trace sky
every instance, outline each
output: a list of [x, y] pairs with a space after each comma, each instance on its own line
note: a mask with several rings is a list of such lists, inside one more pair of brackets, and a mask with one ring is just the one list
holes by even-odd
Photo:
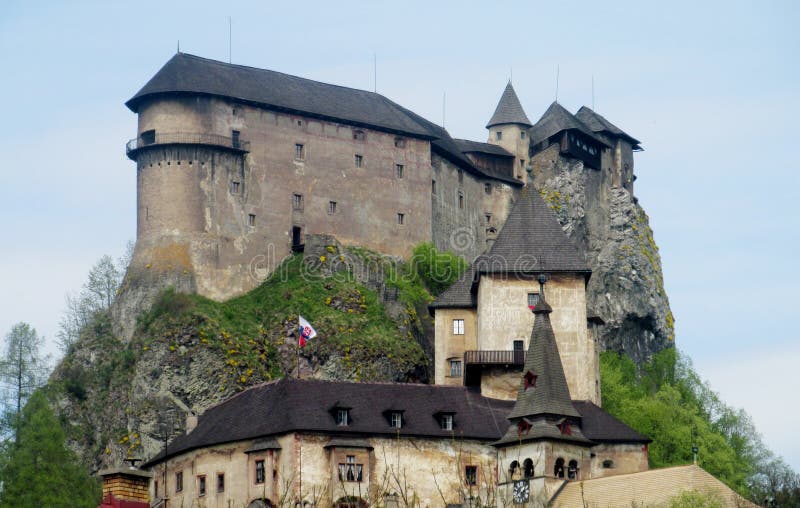
[[594, 102], [595, 110], [641, 141], [645, 150], [635, 156], [636, 195], [649, 215], [662, 258], [666, 288], [676, 320], [676, 343], [693, 361], [700, 374], [728, 404], [748, 410], [768, 446], [800, 472], [800, 406], [794, 403], [800, 385], [793, 371], [800, 363], [797, 299], [800, 225], [796, 119], [800, 117], [800, 2], [785, 1], [457, 2], [270, 2], [152, 2], [61, 2], [4, 0], [0, 8], [0, 207], [0, 334], [5, 335], [17, 321], [27, 321], [48, 339], [48, 350], [57, 355], [54, 341], [67, 292], [79, 289], [92, 265], [103, 255], [122, 256], [127, 242], [135, 238], [135, 166], [124, 155], [125, 142], [136, 135], [136, 116], [123, 105], [177, 51], [243, 64], [378, 92], [448, 129], [452, 136], [486, 141], [485, 125], [510, 77], [529, 117], [535, 122], [555, 98], [571, 111]]

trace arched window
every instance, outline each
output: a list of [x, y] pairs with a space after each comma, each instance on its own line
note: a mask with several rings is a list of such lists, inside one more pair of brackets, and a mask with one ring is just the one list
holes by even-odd
[[568, 468], [568, 479], [573, 480], [577, 479], [578, 477], [578, 466], [577, 461], [573, 459], [569, 461]]
[[520, 466], [518, 461], [514, 460], [510, 465], [509, 470], [509, 478], [513, 480], [516, 479], [516, 478], [519, 473]]
[[523, 472], [524, 478], [532, 478], [534, 475], [534, 466], [532, 460], [529, 458], [523, 462]]
[[554, 476], [557, 478], [564, 478], [564, 459], [562, 458], [558, 458], [555, 463], [554, 470]]

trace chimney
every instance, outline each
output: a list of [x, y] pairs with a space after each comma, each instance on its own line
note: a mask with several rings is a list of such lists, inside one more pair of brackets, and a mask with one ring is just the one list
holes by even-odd
[[101, 471], [99, 475], [102, 479], [102, 501], [98, 508], [116, 508], [122, 506], [129, 508], [150, 508], [149, 484], [153, 474], [133, 467], [127, 468], [123, 467]]
[[198, 415], [193, 412], [188, 412], [186, 418], [186, 434], [188, 434], [194, 430], [197, 426], [198, 422]]

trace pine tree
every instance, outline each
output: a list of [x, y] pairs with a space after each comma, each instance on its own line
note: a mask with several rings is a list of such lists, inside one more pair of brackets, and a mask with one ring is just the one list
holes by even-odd
[[2, 472], [3, 488], [0, 498], [0, 508], [38, 508], [46, 506], [52, 508], [96, 508], [100, 498], [98, 483], [79, 466], [73, 453], [66, 447], [64, 431], [49, 405], [43, 391], [37, 391], [31, 397], [21, 413], [18, 437], [15, 443], [9, 444], [7, 461]]

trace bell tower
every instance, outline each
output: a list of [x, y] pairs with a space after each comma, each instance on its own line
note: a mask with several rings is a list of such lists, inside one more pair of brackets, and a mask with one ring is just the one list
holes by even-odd
[[509, 81], [491, 118], [486, 127], [489, 131], [489, 143], [501, 146], [511, 153], [515, 155], [513, 177], [523, 182], [527, 181], [526, 168], [529, 164], [529, 146], [528, 131], [532, 125], [524, 111], [510, 80]]

